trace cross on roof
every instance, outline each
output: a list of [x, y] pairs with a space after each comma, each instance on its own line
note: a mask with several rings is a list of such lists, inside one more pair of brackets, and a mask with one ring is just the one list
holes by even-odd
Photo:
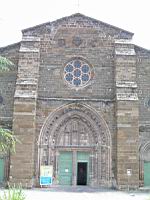
[[80, 4], [80, 0], [77, 0], [77, 10], [79, 13]]

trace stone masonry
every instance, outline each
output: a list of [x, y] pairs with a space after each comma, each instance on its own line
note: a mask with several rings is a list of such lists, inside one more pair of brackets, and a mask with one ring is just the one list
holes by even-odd
[[118, 41], [116, 43], [116, 50], [115, 48], [116, 56], [116, 74], [115, 72], [116, 78], [116, 109], [117, 131], [117, 178], [119, 187], [125, 187], [123, 182], [128, 182], [128, 178], [127, 171], [130, 170], [132, 174], [130, 178], [130, 183], [134, 189], [139, 186], [139, 154], [138, 150], [139, 146], [139, 108], [137, 92], [136, 71], [136, 59], [135, 55], [134, 46], [128, 43], [127, 39], [126, 41], [122, 42]]

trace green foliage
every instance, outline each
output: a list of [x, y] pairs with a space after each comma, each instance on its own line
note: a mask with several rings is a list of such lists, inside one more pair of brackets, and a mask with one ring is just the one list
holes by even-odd
[[0, 56], [0, 71], [9, 71], [9, 70], [14, 68], [14, 64], [9, 60], [4, 57]]
[[25, 196], [23, 192], [21, 187], [16, 187], [18, 188], [14, 187], [9, 187], [9, 189], [5, 191], [4, 192], [3, 196], [0, 196], [0, 200], [25, 200]]
[[16, 142], [18, 142], [17, 138], [13, 134], [10, 130], [6, 129], [0, 128], [0, 151], [4, 153], [7, 153], [8, 151], [15, 152], [15, 146]]

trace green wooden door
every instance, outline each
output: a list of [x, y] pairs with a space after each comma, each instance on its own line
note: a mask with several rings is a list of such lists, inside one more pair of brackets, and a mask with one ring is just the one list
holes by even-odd
[[150, 186], [150, 162], [145, 162], [144, 165], [144, 185], [145, 187]]
[[58, 163], [58, 174], [59, 184], [62, 185], [72, 185], [72, 152], [60, 152]]
[[2, 158], [0, 158], [0, 183], [2, 183], [4, 179], [4, 159]]

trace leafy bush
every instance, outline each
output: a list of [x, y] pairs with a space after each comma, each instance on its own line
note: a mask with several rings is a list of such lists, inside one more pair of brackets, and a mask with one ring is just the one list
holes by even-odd
[[15, 152], [15, 146], [16, 142], [19, 142], [16, 137], [10, 130], [6, 129], [4, 129], [0, 127], [0, 151], [5, 152], [3, 153], [7, 153], [9, 150]]
[[15, 66], [11, 61], [4, 57], [0, 56], [0, 71], [4, 71], [3, 72], [5, 71], [6, 72], [14, 69]]
[[25, 196], [23, 192], [21, 187], [15, 188], [17, 187], [9, 187], [9, 188], [6, 192], [5, 190], [3, 196], [0, 196], [0, 200], [25, 200]]

